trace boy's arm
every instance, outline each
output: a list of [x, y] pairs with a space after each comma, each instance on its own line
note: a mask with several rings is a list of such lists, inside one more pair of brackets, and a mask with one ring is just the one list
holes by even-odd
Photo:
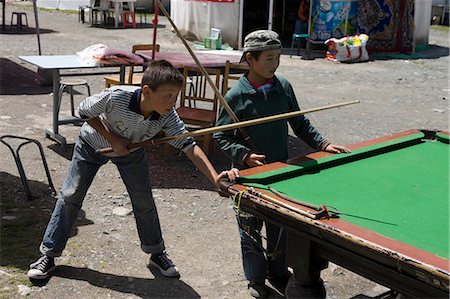
[[[249, 148], [244, 145], [245, 143], [239, 133], [234, 130], [231, 130], [223, 132], [218, 132], [213, 134], [213, 138], [219, 147], [233, 163], [244, 165], [244, 159], [252, 152]], [[219, 126], [232, 123], [232, 121], [225, 109], [221, 108], [218, 119], [217, 118], [216, 126]], [[240, 112], [239, 108], [234, 105], [226, 96], [226, 99], [230, 106], [233, 110], [238, 118], [240, 120]]]
[[[324, 150], [331, 143], [324, 138], [323, 138], [316, 128], [310, 123], [309, 119], [302, 115], [300, 116], [289, 119], [289, 122], [296, 136], [303, 140], [305, 142], [311, 147], [315, 149]], [[300, 109], [294, 92], [290, 84], [288, 92], [290, 96], [289, 108], [289, 112], [294, 111], [299, 111]]]
[[[348, 153], [351, 151], [346, 147], [333, 144], [329, 141], [322, 137], [316, 128], [310, 123], [309, 119], [303, 115], [288, 120], [295, 134], [304, 141], [310, 146], [316, 149], [325, 151], [333, 153]], [[300, 110], [297, 100], [291, 86], [290, 87], [290, 91], [292, 95], [290, 98], [291, 99], [290, 108], [291, 111], [296, 111]]]
[[91, 126], [102, 136], [110, 143], [114, 152], [119, 155], [126, 155], [131, 151], [127, 148], [130, 143], [128, 140], [115, 134], [110, 131], [108, 127], [104, 125], [104, 124], [99, 117], [95, 117], [86, 121]]
[[219, 181], [223, 178], [228, 177], [229, 181], [234, 181], [239, 175], [237, 169], [232, 169], [229, 171], [224, 171], [219, 174], [216, 171], [203, 151], [198, 145], [194, 145], [194, 146], [187, 150], [186, 154], [196, 167], [209, 179], [214, 185], [219, 186]]

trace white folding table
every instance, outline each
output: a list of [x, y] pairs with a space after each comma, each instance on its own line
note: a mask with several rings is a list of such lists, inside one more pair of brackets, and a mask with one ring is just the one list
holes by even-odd
[[[101, 67], [120, 67], [120, 83], [123, 84], [125, 77], [125, 67], [130, 65], [130, 63], [117, 61], [97, 63], [93, 61], [88, 61], [82, 60], [76, 55], [42, 55], [40, 56], [19, 56], [20, 59], [38, 67], [42, 69], [51, 71], [53, 79], [53, 112], [52, 129], [45, 129], [46, 136], [58, 142], [64, 147], [66, 144], [66, 138], [58, 133], [58, 126], [64, 124], [78, 124], [83, 121], [78, 118], [74, 118], [62, 120], [59, 120], [59, 99], [58, 99], [60, 84], [60, 70], [75, 69], [100, 68]], [[78, 75], [90, 75], [85, 73], [81, 73]]]

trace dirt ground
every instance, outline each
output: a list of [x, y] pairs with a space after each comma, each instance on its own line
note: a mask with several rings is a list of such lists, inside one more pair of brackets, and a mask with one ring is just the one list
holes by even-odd
[[[27, 201], [14, 160], [6, 147], [0, 145], [1, 236], [0, 298], [13, 298], [25, 295], [34, 298], [249, 298], [241, 264], [238, 232], [231, 201], [218, 195], [211, 184], [195, 169], [185, 156], [172, 155], [165, 158], [162, 147], [152, 147], [148, 149], [155, 196], [167, 247], [182, 276], [178, 279], [167, 279], [147, 267], [148, 256], [141, 251], [132, 213], [121, 217], [113, 213], [113, 209], [120, 207], [131, 208], [129, 199], [118, 172], [111, 163], [101, 169], [88, 193], [77, 225], [62, 257], [57, 260], [58, 267], [52, 278], [39, 285], [31, 285], [26, 276], [27, 266], [39, 256], [38, 247], [56, 198], [51, 194], [37, 149], [31, 145], [25, 146], [21, 152], [25, 169], [32, 191], [39, 197], [32, 201]], [[396, 57], [374, 57], [369, 63], [341, 64], [323, 60], [324, 53], [315, 53], [315, 59], [305, 60], [298, 56], [283, 55], [278, 73], [291, 80], [301, 107], [305, 109], [332, 103], [359, 99], [361, 104], [312, 114], [308, 116], [322, 134], [338, 144], [349, 144], [409, 129], [449, 130], [449, 46], [448, 31], [433, 28], [430, 33], [429, 48], [413, 55]], [[0, 92], [0, 135], [13, 134], [35, 139], [42, 143], [54, 185], [58, 191], [66, 173], [78, 127], [62, 126], [60, 130], [70, 144], [65, 150], [45, 137], [44, 130], [51, 125], [52, 101], [51, 87], [36, 84], [36, 68], [19, 60], [18, 55], [37, 55], [37, 40], [31, 30], [0, 34], [1, 79]], [[54, 11], [40, 11], [42, 54], [73, 54], [92, 44], [101, 43], [124, 50], [129, 50], [132, 44], [151, 42], [152, 32], [149, 25], [134, 29], [114, 29], [94, 28], [78, 22], [77, 14]], [[385, 288], [331, 263], [323, 273], [328, 298], [374, 297], [384, 292]], [[184, 47], [167, 25], [168, 21], [161, 17], [157, 40], [163, 51], [180, 50]], [[29, 4], [7, 2], [7, 25], [13, 9], [27, 11], [30, 26], [34, 26], [34, 19]], [[103, 89], [103, 75], [84, 76], [94, 93]], [[310, 151], [297, 139], [292, 136], [290, 145], [291, 157]], [[227, 163], [219, 153], [210, 156], [215, 166], [220, 170], [227, 167]], [[76, 102], [81, 101], [86, 95], [84, 88], [77, 88]], [[61, 109], [61, 115], [70, 115], [67, 99]], [[279, 298], [278, 293], [272, 292], [272, 297]]]

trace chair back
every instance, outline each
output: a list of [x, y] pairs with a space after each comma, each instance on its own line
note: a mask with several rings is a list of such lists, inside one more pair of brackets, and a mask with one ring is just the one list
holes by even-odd
[[[185, 124], [190, 125], [191, 129], [195, 128], [205, 128], [214, 126], [217, 118], [219, 105], [217, 96], [212, 88], [198, 67], [185, 67], [183, 71], [183, 85], [180, 97], [180, 105], [177, 109], [177, 112], [180, 118]], [[216, 88], [220, 88], [221, 69], [205, 68], [206, 72], [211, 78], [214, 83]], [[211, 141], [211, 133], [198, 138], [203, 139], [203, 149], [205, 153], [209, 153]]]
[[226, 64], [224, 72], [222, 87], [222, 94], [225, 95], [231, 87], [230, 84], [229, 80], [239, 80], [242, 76], [243, 74], [249, 70], [249, 68], [248, 64], [244, 63], [240, 64], [232, 63], [230, 61], [226, 61]]
[[[183, 86], [181, 90], [180, 103], [178, 110], [181, 118], [185, 123], [197, 125], [202, 127], [206, 127], [214, 125], [216, 120], [218, 108], [218, 99], [212, 88], [210, 86], [198, 67], [185, 67], [183, 71]], [[216, 88], [220, 88], [220, 81], [221, 73], [220, 69], [206, 68], [206, 71], [215, 84]]]
[[[135, 54], [140, 51], [147, 51], [155, 49], [155, 51], [158, 51], [158, 53], [160, 49], [160, 45], [158, 44], [152, 45], [154, 44], [136, 44], [132, 46], [132, 48], [131, 52], [134, 54]], [[133, 83], [133, 77], [134, 69], [134, 65], [131, 65], [129, 70], [128, 77], [128, 84], [132, 85]]]

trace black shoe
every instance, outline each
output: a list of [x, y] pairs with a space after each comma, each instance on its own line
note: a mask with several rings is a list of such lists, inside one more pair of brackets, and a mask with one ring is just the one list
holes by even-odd
[[173, 263], [166, 252], [164, 250], [164, 252], [157, 254], [152, 254], [150, 258], [150, 264], [151, 264], [157, 267], [164, 276], [169, 277], [175, 277], [179, 275], [179, 272], [177, 268]]
[[30, 279], [44, 279], [48, 278], [49, 274], [55, 269], [54, 258], [43, 255], [37, 261], [30, 265], [30, 269], [27, 274]]
[[261, 284], [250, 282], [248, 285], [248, 289], [251, 296], [255, 298], [267, 298], [267, 290], [265, 284]]

